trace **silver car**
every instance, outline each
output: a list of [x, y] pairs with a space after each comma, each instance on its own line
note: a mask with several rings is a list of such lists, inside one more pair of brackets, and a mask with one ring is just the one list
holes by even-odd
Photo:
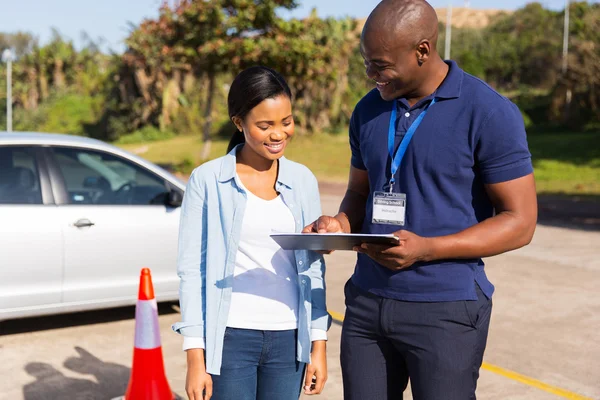
[[178, 296], [178, 278], [176, 274], [176, 253], [180, 208], [185, 186], [182, 182], [161, 168], [125, 151], [97, 140], [72, 136], [35, 133], [0, 133], [0, 320], [135, 304], [137, 297], [140, 268], [147, 267], [151, 269], [157, 301], [176, 300]]

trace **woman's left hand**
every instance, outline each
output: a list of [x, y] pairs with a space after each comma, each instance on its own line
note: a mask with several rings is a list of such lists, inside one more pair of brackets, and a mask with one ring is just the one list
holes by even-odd
[[311, 362], [307, 367], [304, 390], [306, 395], [316, 395], [321, 393], [324, 387], [327, 377], [326, 341], [322, 340], [312, 342]]

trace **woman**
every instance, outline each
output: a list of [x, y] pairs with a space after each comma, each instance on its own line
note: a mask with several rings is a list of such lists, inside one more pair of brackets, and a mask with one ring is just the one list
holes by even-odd
[[232, 83], [228, 99], [229, 116], [238, 129], [231, 140], [227, 155], [196, 168], [190, 177], [181, 210], [178, 267], [182, 321], [173, 326], [173, 330], [183, 335], [188, 364], [186, 390], [190, 399], [237, 400], [297, 400], [301, 392], [303, 374], [306, 368], [305, 394], [320, 394], [326, 379], [326, 339], [331, 320], [327, 312], [325, 301], [324, 260], [319, 254], [309, 251], [284, 251], [269, 236], [271, 232], [298, 232], [321, 215], [317, 180], [307, 168], [284, 158], [283, 154], [294, 132], [290, 88], [277, 72], [265, 67], [252, 67], [240, 73]]

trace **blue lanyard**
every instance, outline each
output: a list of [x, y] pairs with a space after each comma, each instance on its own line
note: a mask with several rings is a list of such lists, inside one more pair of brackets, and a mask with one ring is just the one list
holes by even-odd
[[395, 128], [397, 113], [397, 100], [393, 101], [392, 111], [390, 119], [388, 135], [388, 149], [391, 159], [392, 157], [391, 170], [391, 175], [389, 185], [389, 191], [392, 192], [395, 181], [395, 175], [400, 165], [409, 144], [415, 132], [421, 123], [429, 108], [436, 102], [436, 98], [434, 98], [429, 104], [420, 114], [417, 118], [411, 125], [405, 135], [395, 155], [393, 154], [395, 139], [396, 128]]

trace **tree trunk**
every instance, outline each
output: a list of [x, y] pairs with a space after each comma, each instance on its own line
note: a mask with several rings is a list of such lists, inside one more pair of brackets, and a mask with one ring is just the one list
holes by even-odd
[[158, 108], [158, 104], [152, 92], [153, 86], [157, 87], [156, 78], [155, 80], [156, 74], [152, 74], [149, 76], [143, 68], [136, 68], [134, 74], [135, 82], [138, 89], [144, 99], [144, 102], [141, 114], [142, 123], [147, 124], [155, 110]]
[[340, 71], [336, 83], [332, 96], [330, 109], [328, 115], [337, 125], [341, 118], [342, 109], [344, 101], [344, 95], [346, 94], [348, 86], [349, 64], [349, 60], [346, 56], [339, 61], [338, 71]]
[[172, 121], [178, 112], [179, 108], [179, 97], [181, 94], [180, 86], [181, 74], [179, 70], [175, 70], [171, 79], [168, 80], [164, 88], [162, 98], [162, 105], [160, 127], [162, 131], [172, 124]]
[[65, 87], [65, 77], [63, 69], [64, 68], [64, 64], [63, 60], [59, 59], [55, 59], [54, 63], [53, 83], [56, 88], [61, 89]]
[[39, 94], [37, 86], [37, 70], [33, 66], [28, 69], [28, 94], [27, 105], [24, 107], [27, 109], [37, 109], [39, 102]]
[[152, 82], [146, 73], [143, 68], [136, 68], [134, 74], [136, 84], [142, 96], [147, 104], [151, 104], [152, 98], [150, 91], [150, 86]]
[[206, 104], [205, 113], [205, 122], [203, 132], [203, 137], [204, 143], [202, 155], [202, 162], [208, 159], [210, 155], [211, 145], [211, 140], [212, 114], [212, 106], [214, 95], [216, 76], [215, 72], [209, 72], [208, 76], [209, 82], [209, 87], [208, 87]]
[[47, 99], [49, 95], [49, 93], [47, 71], [45, 67], [40, 67], [39, 78], [40, 95], [42, 100], [42, 101]]

